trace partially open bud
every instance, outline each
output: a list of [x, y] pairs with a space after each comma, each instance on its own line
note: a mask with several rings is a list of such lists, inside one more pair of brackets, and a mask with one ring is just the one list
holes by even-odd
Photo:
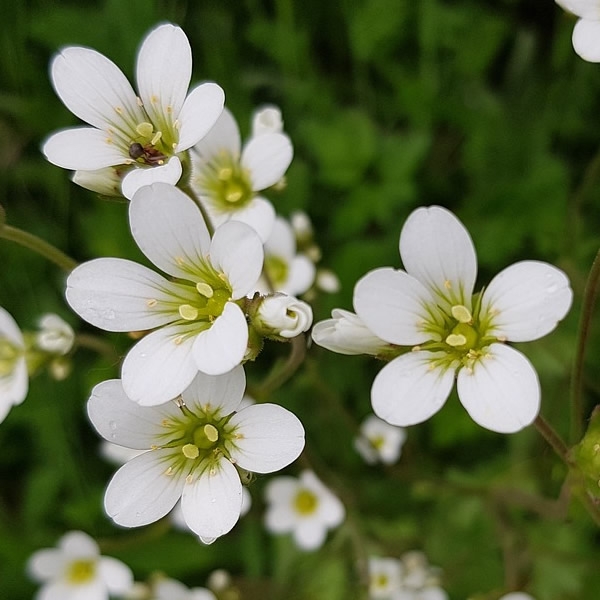
[[311, 306], [295, 297], [277, 293], [260, 298], [256, 311], [251, 315], [253, 327], [263, 336], [282, 340], [292, 338], [306, 331], [311, 327], [313, 318]]
[[41, 350], [52, 354], [63, 355], [67, 354], [71, 349], [73, 345], [75, 337], [73, 330], [69, 324], [56, 314], [49, 313], [44, 315], [39, 322], [40, 329], [36, 337], [36, 346]]
[[583, 476], [583, 482], [589, 494], [594, 498], [596, 503], [600, 504], [600, 405], [593, 410], [588, 429], [580, 443], [572, 449], [572, 456], [579, 468]]

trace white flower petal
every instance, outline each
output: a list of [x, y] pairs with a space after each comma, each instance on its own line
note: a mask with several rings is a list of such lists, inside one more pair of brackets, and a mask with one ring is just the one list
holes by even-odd
[[386, 365], [375, 378], [371, 391], [371, 398], [374, 411], [376, 415], [393, 425], [407, 426], [423, 422], [439, 411], [449, 396], [454, 380], [454, 371], [450, 369], [431, 368], [433, 353], [422, 351], [416, 351], [399, 356]]
[[247, 205], [229, 214], [230, 219], [244, 223], [250, 226], [259, 236], [263, 243], [271, 234], [276, 215], [274, 207], [270, 201], [260, 196], [255, 196]]
[[246, 224], [233, 221], [228, 221], [222, 225], [215, 231], [210, 248], [210, 257], [212, 265], [219, 271], [225, 273], [232, 288], [232, 299], [237, 300], [251, 292], [261, 273], [263, 264], [264, 254], [262, 242], [255, 231]]
[[60, 538], [58, 546], [66, 556], [73, 558], [95, 558], [100, 555], [98, 545], [95, 540], [85, 533], [81, 531], [71, 531]]
[[145, 38], [138, 53], [136, 69], [136, 80], [140, 96], [151, 121], [159, 127], [170, 126], [177, 117], [183, 105], [191, 78], [192, 62], [192, 56], [190, 44], [183, 30], [179, 27], [166, 23], [155, 28]]
[[272, 404], [261, 404], [248, 407], [235, 414], [229, 423], [241, 437], [235, 439], [235, 445], [231, 451], [231, 456], [239, 466], [250, 471], [260, 473], [270, 473], [281, 469], [293, 462], [300, 454], [304, 446], [304, 429], [298, 418], [292, 413], [282, 407]]
[[118, 170], [113, 167], [106, 167], [106, 168], [94, 170], [77, 170], [72, 176], [72, 181], [81, 187], [105, 196], [111, 196], [122, 197], [121, 187], [122, 181], [118, 174]]
[[110, 141], [106, 132], [90, 127], [76, 127], [62, 130], [51, 135], [43, 144], [42, 151], [49, 162], [62, 168], [74, 170], [95, 170], [116, 165], [124, 164], [126, 160], [122, 148]]
[[101, 557], [98, 562], [98, 573], [108, 589], [111, 595], [123, 595], [129, 591], [133, 584], [133, 573], [124, 563], [111, 557]]
[[573, 295], [567, 276], [560, 270], [546, 263], [534, 261], [521, 261], [505, 269], [495, 276], [483, 294], [481, 314], [492, 313], [490, 334], [515, 342], [535, 340], [548, 334], [567, 313], [571, 305]]
[[197, 265], [204, 261], [210, 247], [210, 235], [200, 211], [193, 201], [183, 192], [174, 186], [163, 183], [156, 183], [138, 190], [130, 202], [129, 215], [132, 234], [140, 248], [149, 259], [163, 271], [175, 277], [189, 280]]
[[62, 551], [56, 548], [49, 548], [36, 551], [30, 558], [27, 564], [27, 571], [30, 577], [39, 582], [51, 579], [61, 574], [64, 568], [64, 564], [66, 559]]
[[107, 591], [105, 585], [99, 579], [95, 578], [90, 583], [74, 586], [70, 583], [63, 580], [54, 582], [50, 582], [40, 589], [35, 597], [35, 600], [106, 600], [107, 596]]
[[242, 500], [242, 486], [237, 470], [226, 458], [222, 458], [215, 467], [206, 469], [196, 481], [186, 484], [183, 490], [182, 501], [182, 508], [185, 519], [189, 527], [198, 535], [205, 538], [216, 538], [230, 531], [238, 520], [240, 515]]
[[372, 332], [382, 339], [390, 343], [402, 345], [415, 345], [431, 339], [431, 334], [422, 330], [421, 324], [428, 316], [424, 306], [435, 302], [428, 289], [419, 281], [403, 271], [390, 268], [379, 268], [368, 273], [357, 282], [354, 291], [354, 306], [359, 317]]
[[225, 107], [214, 125], [210, 130], [192, 149], [196, 155], [195, 159], [198, 163], [197, 167], [202, 168], [202, 163], [209, 161], [221, 152], [227, 152], [237, 159], [239, 157], [241, 148], [241, 137], [237, 123], [231, 112]]
[[141, 167], [133, 169], [123, 177], [121, 188], [123, 196], [128, 199], [131, 200], [136, 192], [143, 186], [149, 186], [155, 183], [160, 182], [167, 184], [176, 185], [182, 174], [182, 168], [181, 163], [178, 157], [172, 156], [165, 164], [151, 167]]
[[138, 105], [136, 94], [122, 71], [110, 60], [96, 51], [88, 48], [73, 46], [62, 49], [53, 59], [51, 65], [52, 82], [58, 96], [69, 110], [82, 120], [108, 133], [110, 129], [114, 129], [116, 133], [126, 144], [133, 135], [136, 125], [146, 120], [142, 110]]
[[180, 134], [176, 152], [183, 152], [199, 142], [212, 128], [223, 111], [224, 101], [224, 93], [221, 87], [214, 83], [204, 83], [194, 88], [187, 97], [179, 115], [180, 127]]
[[136, 527], [151, 523], [165, 516], [173, 507], [181, 495], [183, 490], [187, 473], [182, 471], [167, 471], [174, 461], [173, 452], [179, 451], [169, 448], [148, 451], [133, 459], [124, 465], [115, 473], [106, 490], [104, 503], [106, 512], [117, 524], [127, 527]]
[[95, 326], [108, 331], [123, 332], [151, 329], [169, 323], [176, 318], [172, 311], [161, 310], [161, 303], [172, 302], [172, 297], [164, 291], [171, 285], [166, 279], [148, 268], [128, 260], [116, 258], [99, 258], [81, 264], [72, 271], [67, 279], [66, 298], [72, 309], [82, 318]]
[[282, 178], [290, 164], [293, 157], [293, 149], [291, 141], [287, 135], [280, 133], [266, 133], [250, 139], [244, 147], [241, 157], [241, 164], [250, 174], [252, 189], [256, 191], [261, 191], [275, 184]]
[[582, 19], [577, 22], [574, 28], [572, 38], [573, 46], [577, 54], [586, 61], [596, 63], [600, 62], [600, 14], [598, 14], [596, 20], [590, 20]]
[[296, 240], [293, 229], [289, 222], [281, 217], [277, 216], [274, 223], [270, 236], [264, 245], [266, 255], [273, 255], [281, 258], [290, 263], [296, 254]]
[[265, 498], [268, 503], [279, 505], [290, 505], [291, 502], [298, 490], [298, 481], [296, 478], [288, 476], [281, 476], [269, 480], [265, 487]]
[[239, 306], [231, 302], [227, 302], [222, 313], [214, 322], [210, 328], [197, 335], [193, 347], [193, 355], [197, 369], [210, 375], [218, 375], [226, 373], [241, 363], [247, 348], [248, 338], [248, 325], [244, 314]]
[[471, 308], [471, 297], [477, 274], [477, 263], [474, 245], [468, 232], [464, 226], [453, 213], [439, 206], [416, 209], [407, 219], [400, 234], [400, 253], [404, 267], [408, 273], [439, 294], [448, 299], [451, 304], [461, 304]]
[[316, 273], [316, 268], [313, 262], [304, 255], [296, 255], [289, 266], [288, 279], [282, 289], [277, 291], [281, 291], [291, 295], [300, 295], [308, 291], [314, 282]]
[[193, 357], [194, 338], [183, 334], [181, 326], [175, 325], [156, 330], [142, 338], [128, 353], [122, 365], [121, 371], [123, 388], [128, 397], [143, 406], [155, 406], [176, 398], [192, 381], [198, 370]]
[[16, 322], [9, 312], [0, 307], [0, 337], [4, 337], [11, 343], [20, 348], [24, 348], [24, 341], [22, 333]]
[[540, 403], [540, 387], [536, 371], [526, 357], [516, 350], [502, 344], [492, 344], [487, 350], [487, 355], [475, 362], [472, 373], [464, 368], [459, 371], [457, 382], [457, 388], [460, 401], [476, 423], [490, 430], [501, 433], [512, 433], [520, 430], [532, 423], [539, 411]]
[[134, 449], [149, 449], [156, 444], [157, 437], [165, 431], [161, 421], [178, 415], [178, 409], [174, 403], [154, 408], [140, 406], [134, 402], [125, 394], [121, 381], [117, 379], [105, 381], [95, 386], [89, 399], [87, 406], [88, 417], [98, 432], [109, 442]]
[[327, 528], [319, 521], [311, 520], [307, 520], [298, 524], [292, 533], [296, 544], [300, 548], [307, 551], [315, 550], [323, 544], [326, 538], [327, 532]]
[[186, 390], [181, 394], [186, 405], [192, 409], [199, 408], [205, 412], [212, 412], [217, 410], [221, 416], [229, 415], [238, 408], [242, 400], [245, 389], [246, 381], [244, 369], [240, 364], [227, 373], [215, 376], [199, 372]]
[[0, 423], [4, 418], [12, 406], [20, 404], [25, 400], [28, 392], [29, 378], [25, 359], [21, 358], [15, 362], [12, 372], [6, 376], [0, 377]]

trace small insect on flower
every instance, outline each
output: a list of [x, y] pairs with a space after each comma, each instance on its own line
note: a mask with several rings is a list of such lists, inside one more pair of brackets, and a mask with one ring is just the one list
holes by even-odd
[[151, 165], [162, 165], [167, 158], [167, 157], [151, 145], [143, 145], [138, 142], [134, 142], [129, 147], [129, 156], [139, 162]]

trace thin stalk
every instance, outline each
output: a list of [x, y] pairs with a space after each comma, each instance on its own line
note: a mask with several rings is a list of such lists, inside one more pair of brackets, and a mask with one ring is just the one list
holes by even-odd
[[0, 238], [2, 238], [16, 243], [37, 253], [69, 273], [77, 266], [77, 262], [59, 249], [35, 235], [9, 225], [4, 225], [0, 230]]

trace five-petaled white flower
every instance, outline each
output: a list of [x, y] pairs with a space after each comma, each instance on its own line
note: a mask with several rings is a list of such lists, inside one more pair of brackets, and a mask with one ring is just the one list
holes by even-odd
[[530, 424], [539, 413], [540, 387], [536, 371], [524, 355], [503, 343], [536, 340], [552, 331], [569, 310], [573, 298], [568, 279], [562, 271], [546, 263], [530, 261], [518, 262], [499, 273], [482, 293], [473, 294], [477, 271], [475, 250], [469, 234], [460, 221], [448, 210], [435, 206], [417, 209], [408, 217], [400, 236], [400, 254], [406, 271], [383, 267], [370, 272], [355, 285], [354, 303], [358, 316], [373, 333], [390, 343], [412, 348], [387, 364], [376, 377], [371, 393], [374, 412], [393, 425], [412, 425], [426, 420], [440, 409], [449, 395], [456, 375], [459, 399], [474, 420], [483, 427], [502, 433], [515, 432]]
[[88, 403], [88, 414], [92, 423], [105, 439], [123, 446], [147, 451], [131, 460], [119, 469], [109, 484], [105, 496], [105, 510], [117, 524], [129, 527], [142, 526], [160, 519], [173, 509], [180, 496], [182, 512], [188, 527], [207, 543], [228, 532], [238, 520], [242, 506], [242, 485], [236, 466], [252, 472], [269, 473], [283, 468], [297, 458], [304, 446], [304, 430], [299, 420], [288, 410], [273, 404], [252, 405], [237, 412], [244, 393], [245, 379], [243, 367], [239, 366], [225, 375], [213, 376], [199, 373], [178, 401], [155, 407], [139, 406], [127, 397], [119, 380], [105, 381], [95, 387]]
[[130, 398], [144, 405], [156, 405], [174, 398], [188, 386], [198, 370], [211, 374], [226, 373], [241, 362], [247, 349], [248, 327], [243, 307], [246, 295], [252, 291], [262, 269], [263, 247], [256, 231], [241, 222], [228, 222], [216, 229], [212, 241], [200, 211], [191, 199], [177, 188], [162, 182], [140, 188], [130, 202], [129, 213], [132, 234], [145, 255], [158, 267], [173, 277], [171, 281], [142, 265], [120, 258], [99, 258], [80, 265], [68, 277], [66, 295], [69, 304], [83, 319], [102, 329], [123, 332], [153, 329], [129, 351], [122, 366], [123, 387]]
[[575, 25], [572, 36], [572, 40], [573, 46], [578, 55], [585, 60], [591, 62], [600, 62], [600, 0], [555, 0], [564, 9], [576, 15], [579, 19]]
[[362, 423], [360, 427], [360, 434], [354, 439], [354, 447], [368, 464], [373, 464], [380, 462], [387, 464], [392, 464], [397, 461], [401, 453], [402, 447], [406, 438], [406, 431], [401, 427], [391, 425], [374, 415], [369, 415]]
[[304, 550], [313, 550], [319, 548], [325, 540], [328, 529], [334, 528], [341, 524], [345, 517], [345, 509], [341, 502], [316, 476], [312, 471], [303, 471], [299, 479], [287, 476], [275, 478], [269, 481], [265, 489], [265, 496], [268, 506], [265, 518], [266, 528], [273, 533], [281, 533], [292, 532], [293, 538], [298, 547]]
[[28, 373], [25, 355], [26, 351], [24, 339], [20, 329], [10, 314], [4, 309], [0, 307], [0, 424], [13, 406], [22, 403], [27, 394], [29, 385]]
[[133, 576], [131, 570], [122, 562], [110, 557], [101, 556], [96, 542], [88, 535], [80, 531], [73, 531], [64, 535], [58, 542], [58, 547], [39, 550], [32, 555], [28, 563], [28, 571], [31, 577], [43, 585], [35, 596], [36, 600], [107, 600], [109, 596], [126, 594], [133, 587]]
[[54, 134], [44, 143], [43, 151], [49, 161], [63, 168], [91, 172], [74, 176], [76, 182], [95, 191], [112, 193], [116, 177], [122, 178], [122, 193], [130, 199], [138, 187], [159, 181], [176, 184], [182, 174], [181, 155], [201, 139], [213, 126], [221, 113], [224, 103], [224, 92], [215, 83], [203, 83], [187, 94], [192, 68], [191, 48], [184, 32], [173, 24], [162, 24], [151, 31], [144, 40], [138, 52], [136, 74], [139, 97], [121, 70], [105, 56], [90, 48], [71, 46], [65, 48], [53, 58], [51, 65], [52, 82], [57, 94], [68, 109], [92, 127], [69, 128]]
[[389, 557], [370, 557], [368, 562], [369, 578], [369, 596], [370, 600], [375, 600], [379, 599], [390, 600], [394, 599], [394, 594], [400, 589], [401, 583], [401, 577], [403, 570], [401, 560]]
[[269, 238], [275, 219], [275, 213], [272, 203], [257, 193], [276, 184], [287, 170], [294, 154], [289, 136], [279, 132], [261, 133], [250, 138], [242, 148], [239, 129], [235, 118], [226, 107], [215, 125], [203, 139], [193, 147], [191, 186], [202, 203], [215, 227], [231, 219], [247, 223], [257, 231], [263, 241]]

